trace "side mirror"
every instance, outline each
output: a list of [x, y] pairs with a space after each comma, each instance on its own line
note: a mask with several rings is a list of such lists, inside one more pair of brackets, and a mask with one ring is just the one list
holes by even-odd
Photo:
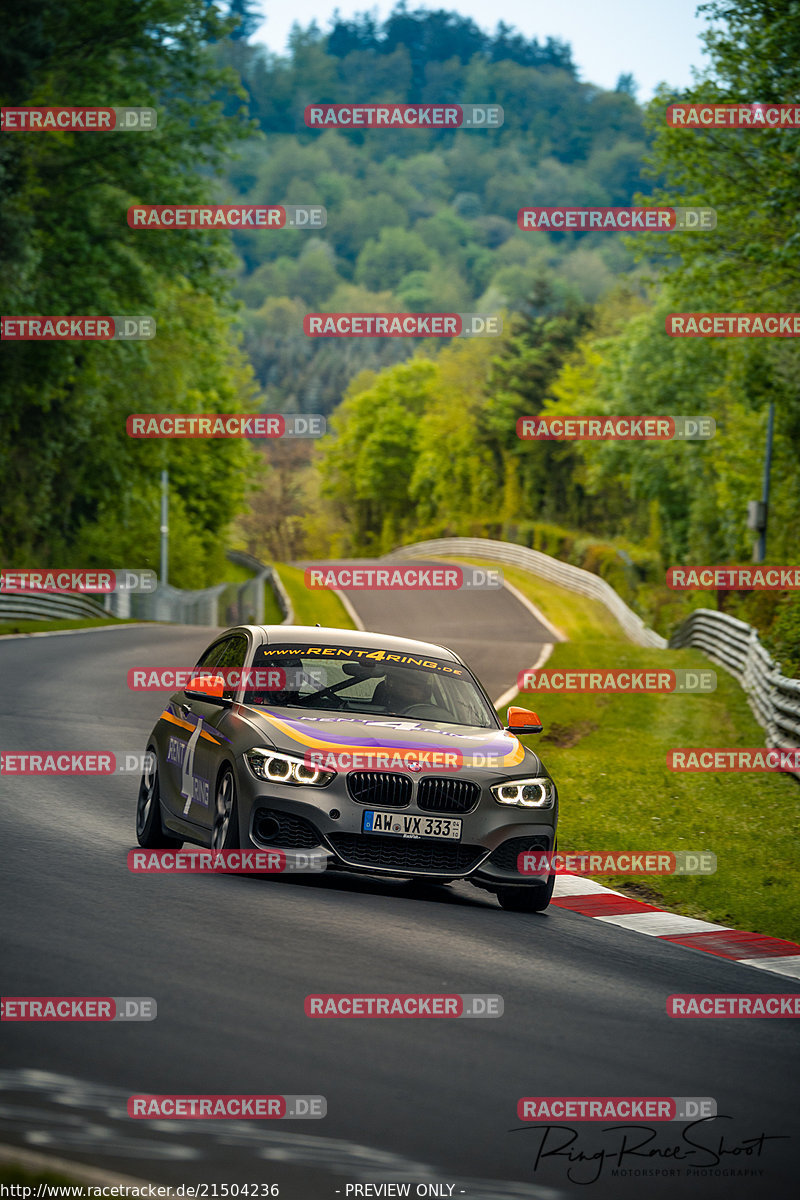
[[536, 734], [542, 732], [543, 727], [536, 713], [519, 706], [509, 706], [507, 713], [507, 731], [518, 734]]
[[191, 676], [185, 690], [185, 695], [189, 698], [223, 706], [231, 705], [231, 701], [223, 696], [225, 682], [221, 675], [208, 674]]

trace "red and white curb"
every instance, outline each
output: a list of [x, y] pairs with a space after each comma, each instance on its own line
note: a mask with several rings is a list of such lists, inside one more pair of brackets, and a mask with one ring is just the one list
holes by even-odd
[[563, 875], [556, 878], [552, 905], [682, 946], [701, 951], [774, 973], [800, 979], [800, 945], [760, 934], [746, 932], [669, 912], [579, 876]]

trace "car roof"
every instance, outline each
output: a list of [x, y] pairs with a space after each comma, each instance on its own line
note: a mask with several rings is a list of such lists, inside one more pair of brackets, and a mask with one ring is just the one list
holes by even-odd
[[446, 647], [436, 644], [375, 632], [329, 627], [286, 625], [239, 626], [260, 635], [269, 644], [291, 644], [330, 645], [346, 647], [361, 647], [415, 655], [432, 656], [461, 663], [459, 656]]

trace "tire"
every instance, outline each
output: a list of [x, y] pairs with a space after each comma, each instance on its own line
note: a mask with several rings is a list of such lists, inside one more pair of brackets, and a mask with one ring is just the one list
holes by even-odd
[[543, 912], [548, 906], [552, 896], [556, 876], [551, 875], [546, 884], [539, 884], [520, 887], [503, 887], [498, 889], [497, 895], [500, 905], [504, 910], [518, 912]]
[[179, 849], [183, 844], [183, 840], [164, 833], [161, 817], [160, 794], [157, 760], [155, 751], [151, 745], [147, 751], [153, 755], [154, 763], [151, 771], [146, 765], [140, 782], [136, 814], [136, 835], [138, 844], [145, 849]]
[[227, 765], [219, 775], [215, 792], [215, 805], [211, 836], [211, 849], [218, 850], [239, 849], [238, 811], [235, 780], [232, 768]]

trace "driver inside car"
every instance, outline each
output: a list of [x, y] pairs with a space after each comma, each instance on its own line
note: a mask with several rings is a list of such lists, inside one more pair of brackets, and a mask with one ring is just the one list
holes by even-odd
[[303, 665], [302, 658], [283, 659], [279, 663], [263, 661], [259, 668], [268, 683], [272, 674], [277, 681], [282, 680], [285, 686], [265, 686], [248, 689], [243, 702], [251, 705], [269, 707], [280, 707], [296, 704], [299, 698], [299, 692], [294, 689], [301, 678]]
[[404, 715], [407, 710], [418, 705], [434, 706], [429, 677], [419, 671], [403, 669], [387, 674], [381, 688], [381, 701], [385, 704], [388, 713], [396, 715]]

